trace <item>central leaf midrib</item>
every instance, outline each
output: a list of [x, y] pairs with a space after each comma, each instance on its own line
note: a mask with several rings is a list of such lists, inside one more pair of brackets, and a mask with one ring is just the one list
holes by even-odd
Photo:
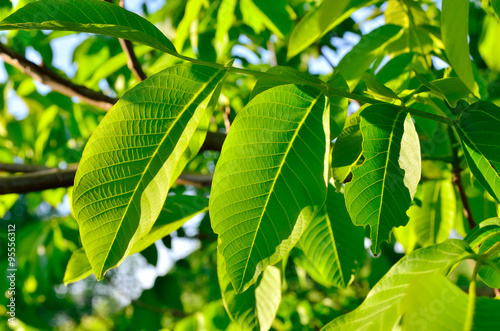
[[[121, 217], [120, 222], [115, 233], [114, 237], [110, 243], [110, 248], [107, 253], [105, 258], [103, 259], [102, 266], [100, 272], [102, 274], [109, 256], [110, 252], [116, 241], [117, 236], [130, 207], [138, 191], [138, 187], [142, 184], [144, 175], [148, 170], [153, 159], [158, 154], [159, 150], [168, 136], [171, 131], [175, 126], [179, 120], [182, 116], [192, 104], [201, 94], [213, 80], [217, 77], [221, 70], [217, 70], [213, 76], [211, 76], [210, 80], [203, 84], [198, 93], [196, 93], [186, 105], [173, 122], [173, 123], [170, 127], [165, 133], [154, 152], [152, 153], [149, 161], [141, 175], [141, 177], [138, 181], [133, 194], [128, 203], [126, 209]], [[131, 249], [132, 247], [128, 248]]]
[[302, 120], [300, 121], [294, 134], [284, 155], [276, 175], [274, 179], [265, 203], [263, 206], [263, 210], [259, 218], [259, 221], [256, 228], [254, 237], [252, 243], [250, 247], [250, 251], [247, 257], [246, 262], [241, 280], [240, 286], [238, 288], [237, 293], [240, 293], [241, 289], [245, 282], [245, 277], [248, 269], [248, 265], [258, 233], [265, 212], [275, 185], [278, 178], [280, 176], [283, 165], [284, 165], [293, 144], [298, 135], [298, 133], [307, 119], [311, 112], [313, 107], [317, 104], [318, 100], [324, 95], [324, 90], [311, 102], [311, 106], [307, 108], [306, 113]]
[[345, 277], [342, 269], [340, 260], [336, 244], [336, 242], [331, 224], [331, 221], [328, 213], [328, 209], [326, 206], [326, 219], [329, 232], [332, 242], [332, 246], [334, 253], [339, 264], [338, 267], [340, 278], [341, 278], [342, 286], [346, 285], [345, 281]]
[[391, 150], [393, 142], [394, 132], [397, 123], [401, 114], [405, 113], [401, 111], [402, 112], [399, 112], [394, 121], [391, 127], [391, 133], [389, 139], [389, 143], [387, 155], [384, 170], [385, 168], [382, 184], [382, 189], [379, 210], [377, 220], [377, 235], [376, 240], [377, 238], [376, 244], [377, 247], [379, 243], [380, 232], [379, 230], [380, 225], [382, 209], [384, 199], [385, 185], [388, 169], [389, 161], [391, 154]]

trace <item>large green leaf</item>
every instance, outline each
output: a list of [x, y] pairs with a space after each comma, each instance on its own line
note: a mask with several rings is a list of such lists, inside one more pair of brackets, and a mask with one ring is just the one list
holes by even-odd
[[215, 171], [210, 202], [210, 213], [213, 227], [220, 239], [219, 249], [225, 260], [228, 274], [237, 293], [242, 292], [254, 282], [266, 266], [275, 264], [287, 254], [299, 239], [306, 226], [313, 218], [324, 203], [326, 195], [328, 156], [330, 140], [329, 135], [329, 107], [324, 93], [313, 87], [298, 85], [285, 85], [270, 89], [256, 96], [237, 116], [226, 139]]
[[354, 226], [351, 221], [345, 206], [344, 194], [336, 193], [333, 185], [329, 185], [327, 200], [325, 206], [317, 215], [308, 226], [301, 237], [300, 244], [305, 256], [309, 261], [308, 265], [313, 265], [317, 272], [316, 274], [321, 278], [321, 283], [330, 286], [347, 287], [349, 283], [355, 267], [359, 266], [365, 254], [364, 243], [364, 232], [362, 228]]
[[403, 330], [413, 330], [418, 331], [423, 330], [434, 331], [440, 331], [471, 330], [466, 327], [466, 319], [468, 314], [472, 314], [473, 318], [472, 330], [494, 330], [500, 328], [500, 321], [496, 316], [500, 310], [500, 301], [489, 298], [477, 298], [474, 311], [469, 313], [469, 296], [442, 275], [434, 273], [431, 273], [416, 277], [409, 285], [405, 299], [403, 301]]
[[187, 162], [190, 155], [196, 154], [200, 147], [204, 136], [198, 127], [205, 117], [210, 98], [225, 76], [226, 70], [197, 65], [186, 64], [171, 67], [149, 78], [125, 94], [103, 119], [86, 146], [75, 179], [75, 186], [73, 194], [73, 210], [80, 227], [82, 242], [97, 279], [101, 279], [106, 271], [120, 263], [127, 255], [133, 245], [150, 230], [159, 214], [167, 196], [168, 190]]
[[95, 33], [125, 39], [144, 44], [171, 54], [177, 54], [173, 44], [155, 26], [145, 19], [116, 5], [100, 0], [42, 0], [29, 3], [0, 22], [0, 30], [58, 30]]
[[456, 123], [455, 121], [455, 127], [461, 139], [464, 153], [471, 171], [481, 184], [496, 200], [500, 202], [500, 146], [496, 142], [500, 141], [500, 108], [492, 103], [481, 101], [473, 104], [460, 114]]
[[347, 82], [351, 90], [357, 85], [363, 73], [369, 68], [376, 58], [382, 55], [385, 51], [386, 46], [396, 39], [401, 31], [401, 27], [388, 24], [380, 27], [363, 36], [358, 44], [355, 45], [350, 52], [346, 54], [338, 64], [337, 68], [340, 72]]
[[[136, 242], [128, 254], [129, 256], [142, 251], [159, 240], [180, 228], [185, 223], [198, 214], [208, 211], [208, 199], [200, 196], [188, 196], [177, 195], [169, 197], [166, 201], [158, 218], [149, 233]], [[64, 277], [64, 284], [72, 283], [87, 277], [92, 274], [92, 268], [83, 248], [81, 248], [73, 252], [73, 253], [68, 263]]]
[[443, 0], [442, 6], [441, 23], [441, 33], [447, 56], [451, 65], [461, 80], [471, 92], [478, 95], [478, 88], [475, 82], [470, 55], [468, 40], [469, 2], [469, 0]]
[[495, 15], [496, 13], [498, 19], [500, 20], [500, 0], [490, 0], [491, 2], [491, 4], [495, 12]]
[[389, 105], [373, 105], [360, 112], [361, 122], [360, 126], [363, 137], [363, 155], [365, 159], [362, 165], [353, 168], [353, 180], [346, 185], [346, 204], [352, 220], [357, 225], [369, 226], [371, 231], [372, 251], [378, 253], [381, 242], [388, 239], [393, 227], [404, 225], [408, 222], [407, 211], [415, 194], [421, 173], [421, 162], [419, 140], [410, 115], [405, 111], [395, 106]]
[[220, 287], [223, 300], [226, 310], [231, 319], [237, 324], [240, 330], [254, 330], [258, 329], [264, 331], [269, 330], [274, 319], [279, 305], [281, 301], [281, 277], [279, 268], [272, 266], [266, 267], [259, 281], [248, 288], [245, 292], [237, 294], [226, 271], [225, 263], [223, 258], [219, 252], [217, 260], [218, 264], [217, 268]]
[[298, 54], [326, 33], [331, 30], [337, 25], [347, 18], [357, 7], [352, 7], [350, 11], [345, 11], [351, 0], [323, 0], [320, 6], [309, 11], [299, 22], [292, 31], [288, 44], [288, 59]]
[[468, 254], [469, 246], [462, 240], [449, 240], [445, 242], [414, 251], [397, 262], [377, 284], [372, 289], [365, 300], [358, 308], [351, 312], [335, 319], [324, 327], [323, 330], [392, 330], [396, 323], [403, 313], [402, 301], [410, 284], [416, 277], [436, 273], [444, 274], [461, 258]]

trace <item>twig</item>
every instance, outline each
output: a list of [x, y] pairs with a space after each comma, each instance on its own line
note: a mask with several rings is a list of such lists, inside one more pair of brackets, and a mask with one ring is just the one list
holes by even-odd
[[77, 85], [59, 75], [47, 67], [42, 65], [38, 65], [28, 60], [22, 55], [17, 53], [0, 43], [0, 57], [7, 63], [15, 67], [24, 73], [30, 76], [34, 79], [50, 87], [55, 91], [70, 96], [75, 96], [89, 104], [103, 109], [108, 110], [118, 101], [101, 93], [90, 89], [84, 86]]
[[[13, 164], [7, 165], [1, 164], [6, 169], [11, 169], [7, 172], [17, 173], [27, 169], [31, 171], [21, 175], [0, 176], [0, 194], [7, 194], [16, 193], [20, 194], [39, 191], [56, 188], [73, 186], [78, 164], [69, 166], [67, 169], [52, 168], [48, 168], [41, 166], [32, 166]], [[197, 187], [203, 187], [210, 186], [212, 181], [213, 175], [189, 174], [181, 174], [175, 182], [180, 185], [191, 185]]]
[[451, 142], [452, 150], [452, 164], [453, 170], [452, 181], [456, 186], [462, 201], [464, 214], [467, 219], [470, 230], [476, 226], [472, 213], [468, 198], [465, 191], [462, 181], [461, 177], [461, 173], [460, 160], [458, 156], [458, 143], [455, 137], [454, 132], [450, 125], [448, 130]]
[[[132, 43], [128, 40], [123, 39], [119, 38], [119, 41], [122, 48], [127, 57], [127, 64], [132, 73], [141, 81], [147, 79], [147, 75], [143, 71], [141, 66], [133, 49]], [[123, 8], [125, 7], [124, 0], [120, 0], [119, 5]]]

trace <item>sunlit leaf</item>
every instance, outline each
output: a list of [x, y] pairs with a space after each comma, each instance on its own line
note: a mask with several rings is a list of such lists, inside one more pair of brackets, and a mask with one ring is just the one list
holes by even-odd
[[76, 218], [79, 223], [83, 245], [97, 278], [101, 279], [106, 271], [120, 263], [127, 255], [134, 244], [150, 230], [159, 214], [167, 196], [168, 190], [187, 162], [185, 153], [194, 154], [191, 148], [197, 149], [201, 148], [201, 143], [191, 146], [191, 140], [198, 142], [200, 138], [197, 127], [205, 116], [205, 112], [211, 96], [224, 78], [226, 72], [216, 68], [188, 64], [171, 67], [149, 78], [125, 94], [107, 114], [91, 137], [85, 149], [76, 175], [73, 196], [73, 207]]
[[350, 11], [344, 11], [352, 1], [348, 0], [324, 0], [318, 7], [311, 10], [302, 18], [292, 31], [288, 44], [288, 59], [298, 54], [322, 36], [348, 17], [355, 7], [352, 7]]
[[357, 85], [363, 73], [369, 68], [376, 58], [382, 55], [385, 51], [385, 47], [390, 43], [395, 40], [401, 31], [401, 27], [394, 25], [384, 25], [361, 37], [359, 43], [354, 46], [350, 52], [346, 54], [338, 64], [337, 68], [348, 83], [351, 90]]
[[[197, 196], [186, 196], [176, 195], [169, 197], [166, 201], [158, 218], [149, 233], [136, 242], [128, 254], [129, 256], [142, 251], [152, 245], [159, 240], [180, 228], [185, 223], [198, 214], [208, 211], [208, 199]], [[64, 279], [65, 284], [72, 283], [87, 277], [92, 274], [92, 268], [83, 248], [79, 248], [78, 250], [74, 251], [66, 268]]]
[[330, 286], [347, 287], [349, 283], [355, 267], [360, 264], [365, 254], [364, 243], [364, 232], [362, 228], [354, 226], [351, 221], [345, 206], [345, 202], [343, 194], [334, 192], [336, 191], [330, 184], [327, 199], [325, 206], [307, 227], [300, 241], [300, 246], [309, 262], [317, 271], [318, 276], [321, 277], [321, 283]]
[[93, 33], [126, 39], [147, 45], [172, 54], [176, 53], [174, 46], [155, 26], [145, 19], [116, 5], [104, 1], [96, 0], [41, 0], [27, 4], [0, 22], [0, 30], [55, 30], [72, 31]]
[[363, 303], [353, 311], [337, 318], [325, 326], [322, 330], [392, 330], [396, 323], [403, 313], [402, 301], [405, 297], [407, 289], [413, 280], [424, 275], [437, 273], [441, 274], [445, 274], [459, 258], [466, 255], [469, 249], [468, 244], [460, 240], [448, 240], [448, 241], [421, 249], [417, 250], [398, 261], [383, 277], [372, 289]]
[[218, 264], [217, 268], [221, 292], [226, 310], [231, 318], [238, 326], [242, 330], [253, 330], [258, 329], [264, 331], [269, 330], [274, 319], [279, 305], [281, 301], [281, 278], [280, 271], [277, 267], [271, 266], [266, 267], [261, 278], [244, 292], [237, 294], [233, 287], [230, 279], [227, 273], [223, 257], [218, 253]]
[[447, 56], [450, 63], [458, 76], [471, 92], [478, 95], [478, 88], [475, 82], [472, 67], [470, 56], [468, 40], [467, 41], [468, 33], [469, 9], [469, 0], [443, 0], [441, 18], [441, 33]]
[[410, 115], [396, 106], [386, 105], [373, 105], [360, 112], [361, 120], [360, 126], [363, 137], [363, 155], [365, 159], [363, 164], [354, 168], [352, 181], [346, 184], [346, 203], [351, 218], [356, 225], [369, 226], [372, 240], [372, 252], [378, 253], [381, 242], [388, 239], [393, 227], [404, 225], [408, 222], [407, 211], [415, 194], [421, 173], [421, 162], [419, 140], [412, 121]]
[[226, 139], [215, 171], [210, 200], [210, 214], [214, 231], [219, 234], [220, 242], [219, 249], [225, 260], [228, 274], [237, 293], [242, 292], [254, 282], [266, 266], [276, 264], [292, 249], [307, 225], [325, 202], [329, 145], [329, 107], [324, 94], [316, 88], [298, 85], [285, 85], [273, 88], [257, 95], [237, 116]]
[[473, 104], [459, 115], [458, 121], [454, 124], [460, 137], [467, 162], [472, 173], [493, 198], [500, 202], [500, 146], [496, 142], [500, 141], [500, 132], [498, 129], [500, 126], [500, 108], [493, 103], [481, 101]]

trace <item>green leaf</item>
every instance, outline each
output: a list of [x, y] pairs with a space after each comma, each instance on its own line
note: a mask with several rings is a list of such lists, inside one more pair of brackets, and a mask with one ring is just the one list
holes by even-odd
[[456, 208], [456, 198], [451, 180], [426, 180], [422, 185], [421, 206], [413, 205], [408, 212], [410, 219], [408, 226], [412, 228], [416, 235], [417, 241], [422, 247], [445, 241], [449, 236], [451, 230], [454, 224]]
[[469, 247], [463, 240], [449, 240], [443, 243], [417, 250], [399, 260], [373, 288], [360, 306], [353, 311], [337, 318], [325, 326], [322, 330], [392, 330], [403, 313], [402, 301], [411, 282], [417, 277], [434, 273], [445, 274], [459, 259], [468, 254]]
[[346, 185], [346, 205], [352, 220], [357, 225], [369, 226], [371, 231], [372, 251], [378, 253], [381, 242], [388, 239], [393, 227], [404, 225], [408, 222], [407, 211], [415, 194], [421, 173], [421, 162], [419, 140], [410, 115], [396, 106], [388, 105], [373, 105], [360, 112], [361, 122], [360, 126], [363, 137], [363, 155], [365, 160], [361, 166], [353, 167], [353, 180]]
[[[487, 285], [492, 288], [500, 288], [500, 273], [492, 267], [488, 265], [482, 265], [478, 273], [483, 282]], [[489, 238], [481, 245], [479, 249], [478, 254], [483, 254], [489, 249], [496, 244], [500, 243], [500, 234]], [[493, 253], [487, 258], [497, 265], [497, 270], [500, 269], [500, 254], [498, 251], [495, 253]]]
[[[438, 274], [427, 274], [415, 278], [408, 288], [406, 296], [403, 302], [403, 307], [404, 313], [402, 326], [404, 330], [414, 330], [445, 331], [466, 330], [466, 319], [469, 309], [469, 299], [468, 295], [442, 275]], [[495, 330], [500, 328], [500, 320], [493, 317], [500, 309], [500, 301], [490, 298], [477, 298], [474, 309], [472, 330]]]
[[404, 313], [403, 322], [403, 330], [434, 330], [438, 331], [443, 330], [464, 330], [468, 307], [468, 296], [459, 288], [442, 275], [433, 273], [415, 277], [408, 287], [406, 296], [403, 300], [403, 309]]
[[362, 75], [371, 65], [375, 60], [385, 52], [385, 47], [393, 41], [396, 40], [401, 31], [401, 27], [399, 26], [387, 24], [380, 27], [361, 37], [359, 43], [354, 46], [350, 52], [346, 54], [338, 64], [337, 68], [340, 72], [347, 82], [351, 90], [357, 85]]
[[[169, 196], [165, 203], [159, 216], [149, 233], [136, 242], [130, 251], [128, 255], [129, 256], [142, 251], [152, 245], [159, 240], [180, 228], [185, 223], [198, 214], [208, 211], [208, 199], [200, 196], [189, 196], [176, 195]], [[78, 250], [74, 251], [66, 268], [66, 272], [63, 280], [66, 285], [77, 281], [87, 277], [92, 274], [92, 268], [83, 248], [79, 248]]]
[[325, 206], [316, 216], [306, 229], [300, 240], [300, 245], [305, 255], [310, 262], [308, 265], [314, 266], [318, 274], [321, 279], [320, 283], [330, 286], [335, 286], [344, 288], [348, 286], [355, 267], [359, 266], [365, 254], [364, 243], [364, 232], [362, 228], [354, 226], [351, 221], [345, 205], [344, 195], [340, 193], [336, 193], [333, 186], [329, 184], [327, 199]]
[[125, 94], [113, 108], [109, 111], [91, 137], [85, 148], [75, 179], [75, 186], [73, 194], [73, 210], [80, 227], [82, 242], [97, 278], [101, 280], [105, 272], [119, 264], [127, 255], [133, 245], [149, 231], [159, 214], [167, 196], [168, 190], [187, 162], [190, 155], [196, 154], [201, 146], [204, 130], [201, 134], [198, 126], [206, 117], [206, 110], [211, 96], [225, 77], [226, 70], [190, 64], [185, 64], [171, 67], [149, 78]]
[[352, 12], [360, 6], [350, 7], [351, 10], [345, 11], [351, 1], [349, 0], [323, 0], [319, 7], [312, 9], [302, 18], [292, 31], [288, 44], [288, 53], [287, 57], [291, 58], [300, 53], [314, 42], [336, 26], [344, 20], [349, 17]]
[[190, 30], [192, 25], [198, 18], [204, 2], [203, 0], [188, 0], [186, 4], [185, 13], [183, 18], [179, 24], [176, 31], [176, 36], [174, 41], [175, 43], [175, 47], [182, 52], [185, 41], [189, 38], [190, 34]]
[[27, 4], [0, 22], [0, 30], [57, 30], [95, 33], [125, 39], [147, 45], [171, 54], [177, 54], [173, 45], [155, 26], [145, 19], [116, 5], [104, 1], [96, 0], [41, 0]]
[[493, 198], [500, 202], [500, 145], [496, 144], [500, 139], [500, 132], [498, 129], [500, 126], [500, 108], [492, 103], [481, 101], [473, 104], [459, 115], [457, 122], [454, 123], [460, 137], [465, 157], [472, 173]]
[[292, 249], [307, 225], [314, 217], [324, 203], [326, 197], [329, 143], [329, 108], [324, 93], [313, 87], [297, 85], [285, 85], [270, 89], [256, 96], [237, 116], [226, 139], [215, 171], [210, 200], [210, 212], [213, 229], [220, 237], [219, 249], [225, 260], [228, 274], [237, 293], [242, 292], [254, 282], [266, 266], [276, 264]]
[[373, 93], [375, 95], [383, 99], [390, 101], [396, 100], [400, 100], [397, 94], [389, 88], [377, 81], [377, 79], [371, 74], [365, 72], [364, 74], [363, 72], [362, 78], [366, 85], [369, 91]]
[[467, 41], [468, 33], [469, 9], [470, 0], [443, 0], [441, 18], [441, 34], [447, 56], [450, 64], [461, 80], [471, 92], [477, 95], [480, 92], [474, 78], [470, 56], [468, 40]]
[[89, 276], [92, 274], [92, 269], [86, 255], [85, 250], [81, 247], [73, 252], [67, 265], [63, 281], [65, 285], [76, 282]]
[[250, 99], [252, 99], [259, 94], [276, 86], [289, 84], [288, 80], [297, 84], [305, 84], [310, 83], [314, 85], [321, 85], [325, 84], [323, 81], [309, 74], [301, 72], [295, 69], [289, 67], [283, 66], [274, 66], [265, 72], [270, 75], [258, 79], [253, 89], [251, 94]]
[[416, 78], [421, 82], [423, 86], [419, 90], [422, 92], [429, 92], [441, 98], [446, 100], [452, 107], [456, 107], [457, 102], [462, 99], [468, 96], [470, 93], [469, 89], [467, 88], [459, 78], [455, 77], [444, 78], [435, 80], [431, 82], [427, 80], [424, 76], [415, 71], [414, 71]]
[[259, 281], [251, 286], [245, 292], [237, 294], [227, 273], [225, 263], [222, 255], [218, 252], [217, 262], [217, 266], [219, 282], [224, 305], [230, 317], [238, 326], [240, 330], [261, 330], [266, 331], [270, 329], [272, 323], [275, 318], [281, 299], [281, 277], [279, 268], [273, 266], [269, 266], [263, 271], [262, 276]]
[[262, 31], [265, 26], [280, 38], [284, 38], [289, 33], [291, 24], [288, 12], [286, 9], [287, 4], [287, 0], [276, 0], [272, 1], [260, 0], [240, 0], [240, 8], [243, 15], [244, 22], [253, 28], [258, 33]]
[[352, 168], [358, 161], [362, 154], [362, 145], [363, 137], [359, 126], [362, 118], [359, 115], [359, 110], [347, 119], [345, 126], [335, 142], [332, 152], [332, 175], [336, 188], [341, 189], [342, 185], [350, 173]]
[[[500, 52], [500, 45], [497, 37], [500, 32], [500, 19], [492, 15], [487, 15], [484, 19], [483, 23], [482, 32], [479, 43], [478, 49], [481, 57], [487, 65], [489, 69], [495, 72], [500, 72], [500, 60], [498, 56]], [[499, 10], [500, 13], [500, 2], [498, 2]]]
[[327, 82], [326, 82], [329, 88], [326, 93], [327, 97], [329, 98], [330, 104], [330, 138], [333, 139], [337, 137], [341, 132], [345, 124], [347, 117], [347, 110], [349, 102], [348, 98], [336, 96], [332, 93], [333, 89], [342, 91], [349, 92], [349, 87], [347, 83], [339, 71], [335, 69], [331, 76], [329, 78]]
[[464, 239], [475, 251], [486, 239], [500, 234], [500, 218], [494, 217], [484, 221], [479, 224], [472, 230], [467, 235]]
[[293, 68], [282, 66], [275, 66], [265, 72], [273, 76], [260, 78], [255, 85], [250, 98], [251, 100], [257, 95], [275, 86], [289, 84], [287, 81], [291, 81], [297, 84], [309, 84], [317, 86], [320, 85], [326, 85], [330, 88], [327, 92], [326, 92], [330, 102], [330, 135], [331, 139], [337, 137], [340, 133], [345, 123], [346, 119], [348, 102], [347, 98], [336, 96], [329, 92], [333, 89], [349, 92], [349, 88], [342, 76], [336, 69], [334, 72], [326, 83], [323, 81], [309, 74], [301, 72]]
[[237, 0], [222, 0], [217, 15], [217, 25], [215, 37], [216, 46], [218, 57], [223, 52], [223, 48], [228, 41], [228, 33], [235, 19], [235, 11]]
[[500, 0], [490, 0], [491, 2], [491, 6], [492, 6], [497, 17], [500, 21]]

